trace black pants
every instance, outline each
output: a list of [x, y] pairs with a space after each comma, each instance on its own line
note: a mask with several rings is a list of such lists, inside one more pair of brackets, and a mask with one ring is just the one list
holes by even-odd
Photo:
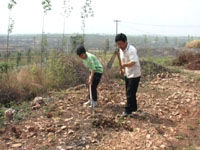
[[100, 73], [94, 73], [94, 76], [93, 77], [91, 89], [92, 93], [92, 97], [94, 101], [97, 101], [98, 97], [97, 90], [99, 84], [101, 80], [102, 74]]
[[134, 78], [129, 78], [125, 77], [126, 90], [127, 102], [125, 109], [126, 112], [129, 113], [136, 111], [137, 111], [137, 100], [136, 95], [138, 88], [140, 80], [140, 77]]

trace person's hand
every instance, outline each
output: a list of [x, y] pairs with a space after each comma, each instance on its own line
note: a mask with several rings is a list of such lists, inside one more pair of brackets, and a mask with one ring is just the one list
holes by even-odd
[[120, 72], [120, 73], [123, 77], [125, 72], [124, 70], [125, 69], [121, 69]]
[[126, 66], [127, 65], [122, 63], [121, 66], [121, 70], [125, 69]]

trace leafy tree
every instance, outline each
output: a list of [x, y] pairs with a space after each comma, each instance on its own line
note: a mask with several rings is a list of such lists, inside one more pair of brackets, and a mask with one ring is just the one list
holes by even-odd
[[18, 51], [17, 53], [16, 62], [16, 63], [18, 67], [21, 60], [21, 52]]
[[49, 0], [42, 0], [41, 5], [42, 3], [43, 9], [43, 17], [42, 30], [42, 34], [41, 49], [41, 65], [43, 61], [43, 53], [45, 52], [46, 55], [45, 56], [46, 58], [44, 59], [47, 59], [47, 45], [48, 47], [47, 40], [47, 35], [45, 35], [45, 26], [44, 28], [45, 21], [45, 17], [47, 14], [51, 9], [52, 5], [51, 6], [51, 1]]
[[8, 23], [7, 36], [7, 52], [6, 57], [8, 59], [6, 59], [8, 63], [9, 52], [9, 48], [10, 34], [12, 33], [14, 26], [14, 21], [11, 16], [12, 11], [14, 7], [17, 3], [16, 0], [10, 0], [8, 4], [9, 15], [8, 19]]
[[27, 64], [30, 64], [31, 62], [31, 49], [29, 48], [27, 52]]
[[63, 0], [63, 9], [62, 7], [63, 11], [62, 13], [63, 17], [63, 29], [62, 44], [62, 50], [63, 52], [67, 44], [67, 37], [65, 35], [66, 24], [66, 20], [70, 15], [73, 9], [73, 8], [70, 4], [70, 0]]
[[84, 45], [85, 38], [85, 34], [86, 20], [87, 18], [92, 17], [94, 16], [94, 12], [91, 6], [92, 0], [85, 0], [84, 4], [82, 8], [81, 15], [81, 20], [82, 24], [81, 28], [83, 37], [83, 43]]
[[110, 48], [110, 44], [109, 39], [106, 39], [105, 42], [105, 47], [104, 52], [105, 56], [106, 54], [109, 50]]

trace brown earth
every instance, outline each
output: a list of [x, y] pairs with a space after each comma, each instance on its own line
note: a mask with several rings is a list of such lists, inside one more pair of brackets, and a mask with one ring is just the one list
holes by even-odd
[[121, 80], [114, 80], [101, 83], [99, 90], [99, 107], [94, 109], [86, 108], [82, 106], [86, 99], [87, 93], [87, 88], [83, 85], [60, 92], [52, 92], [49, 96], [47, 104], [36, 110], [32, 110], [30, 116], [17, 124], [7, 124], [4, 128], [0, 129], [0, 149], [5, 150], [9, 149], [18, 150], [56, 150], [54, 149], [63, 150], [129, 150], [157, 150], [164, 149], [169, 150], [178, 149], [176, 150], [189, 149], [200, 150], [200, 83], [193, 79], [189, 79], [185, 74], [173, 74], [166, 77], [159, 75], [154, 80], [141, 83], [138, 94], [138, 99], [139, 109], [143, 113], [134, 114], [127, 118], [122, 118], [121, 115], [126, 100], [125, 95], [124, 82]]

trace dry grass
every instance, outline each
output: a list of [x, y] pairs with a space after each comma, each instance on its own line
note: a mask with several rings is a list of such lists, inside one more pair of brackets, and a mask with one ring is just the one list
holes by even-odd
[[79, 84], [86, 83], [88, 71], [84, 68], [82, 64], [77, 58], [73, 56], [72, 57], [68, 57], [61, 55], [57, 54], [56, 53], [57, 57], [52, 57], [45, 66], [44, 65], [42, 69], [39, 65], [34, 64], [34, 65], [24, 67], [19, 70], [12, 70], [7, 73], [1, 74], [0, 85], [0, 104], [8, 104], [13, 101], [15, 102], [19, 102], [25, 100], [30, 100], [34, 98], [36, 96], [41, 95], [48, 92], [50, 90], [55, 89], [53, 90], [58, 90], [71, 87]]
[[193, 41], [192, 41], [186, 44], [186, 47], [189, 48], [200, 48], [200, 40], [195, 40]]

